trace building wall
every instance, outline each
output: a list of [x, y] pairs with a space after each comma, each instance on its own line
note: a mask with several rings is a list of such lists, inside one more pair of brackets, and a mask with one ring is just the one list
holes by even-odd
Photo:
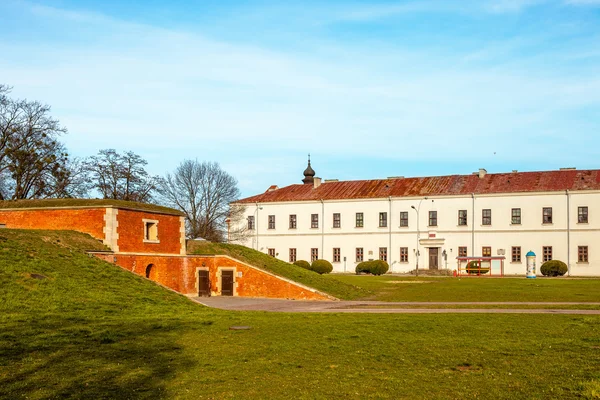
[[[388, 198], [348, 200], [265, 203], [247, 206], [246, 215], [256, 217], [256, 229], [241, 243], [266, 253], [272, 248], [280, 260], [289, 261], [289, 248], [297, 248], [297, 259], [310, 260], [311, 248], [319, 248], [319, 257], [333, 262], [333, 248], [340, 248], [342, 257], [340, 263], [333, 263], [335, 272], [354, 271], [356, 264], [355, 251], [358, 246], [364, 248], [364, 260], [379, 258], [379, 247], [387, 248], [390, 267], [393, 272], [405, 272], [415, 269], [417, 260], [416, 251], [420, 252], [418, 259], [419, 268], [429, 268], [428, 247], [439, 247], [440, 257], [439, 268], [457, 269], [458, 246], [466, 246], [468, 256], [482, 256], [482, 246], [491, 246], [493, 257], [505, 252], [505, 274], [526, 274], [525, 254], [532, 249], [536, 254], [538, 268], [542, 263], [542, 250], [544, 246], [552, 246], [553, 258], [568, 262], [572, 275], [600, 275], [600, 191], [591, 191], [563, 192], [500, 194], [467, 196], [447, 196]], [[588, 207], [588, 224], [579, 224], [577, 218], [579, 205]], [[578, 246], [588, 246], [589, 260], [586, 264], [578, 262]], [[511, 208], [521, 208], [521, 225], [511, 224]], [[492, 209], [492, 225], [482, 225], [482, 209]], [[542, 223], [543, 207], [552, 207], [552, 224]], [[514, 245], [521, 247], [521, 262], [511, 262], [511, 249]], [[458, 210], [467, 210], [467, 226], [458, 226]], [[437, 226], [428, 226], [429, 211], [437, 211]], [[355, 216], [358, 211], [364, 214], [364, 227], [356, 228]], [[400, 247], [408, 247], [408, 262], [400, 263]], [[408, 212], [408, 227], [400, 227], [400, 215], [401, 211]], [[387, 227], [378, 227], [380, 212], [387, 212]], [[297, 214], [297, 229], [289, 229], [289, 214]], [[341, 228], [333, 228], [333, 213], [341, 214]], [[311, 214], [319, 214], [319, 228], [311, 228]], [[276, 229], [268, 229], [268, 215], [275, 215]], [[411, 206], [419, 210], [417, 224], [417, 212]], [[446, 258], [441, 257], [445, 250]]]
[[225, 256], [182, 256], [139, 254], [110, 254], [94, 253], [97, 257], [118, 265], [125, 269], [142, 276], [149, 272], [149, 278], [182, 294], [193, 296], [198, 296], [198, 269], [208, 269], [210, 278], [212, 295], [221, 295], [220, 276], [222, 270], [227, 269], [234, 270], [234, 295], [244, 297], [283, 298], [302, 300], [329, 300], [329, 297], [314, 290], [276, 276], [241, 262]]
[[86, 233], [100, 240], [105, 240], [104, 225], [104, 219], [106, 212], [106, 208], [75, 208], [73, 209], [8, 209], [0, 210], [0, 224], [5, 224], [7, 228], [24, 229], [70, 230]]
[[[161, 214], [123, 209], [119, 209], [116, 217], [118, 222], [117, 233], [118, 231], [118, 251], [121, 252], [181, 254], [185, 254], [184, 234], [181, 229], [182, 225], [181, 221], [182, 217], [171, 215]], [[145, 221], [157, 221], [158, 233], [158, 242], [145, 241]]]

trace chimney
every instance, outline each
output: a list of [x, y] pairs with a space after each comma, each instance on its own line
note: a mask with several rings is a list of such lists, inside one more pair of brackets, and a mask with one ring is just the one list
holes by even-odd
[[278, 189], [278, 186], [276, 185], [272, 185], [267, 189], [267, 193], [268, 192], [274, 191]]
[[487, 173], [487, 170], [483, 168], [480, 168], [478, 174], [478, 175], [480, 179], [484, 178]]
[[319, 187], [321, 185], [322, 179], [318, 177], [314, 177], [313, 186], [315, 189]]

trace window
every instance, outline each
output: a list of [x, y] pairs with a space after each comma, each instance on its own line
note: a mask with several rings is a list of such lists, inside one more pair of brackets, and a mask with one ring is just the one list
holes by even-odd
[[491, 209], [483, 209], [482, 212], [482, 225], [491, 225]]
[[588, 261], [588, 246], [578, 246], [578, 262], [583, 263], [587, 263]]
[[157, 242], [159, 241], [158, 236], [158, 221], [154, 220], [151, 220], [143, 219], [144, 225], [144, 241], [147, 242]]
[[297, 252], [296, 248], [290, 248], [289, 251], [289, 262], [292, 263], [296, 262], [297, 258]]
[[318, 228], [319, 224], [319, 221], [318, 214], [311, 214], [311, 228]]
[[255, 221], [254, 216], [248, 216], [247, 219], [247, 226], [248, 230], [254, 230], [255, 228]]
[[268, 218], [268, 229], [275, 229], [275, 215], [269, 215]]
[[387, 262], [387, 248], [385, 247], [380, 247], [379, 250], [379, 259]]
[[552, 260], [552, 246], [544, 246], [543, 249], [543, 262], [549, 261]]
[[407, 261], [408, 263], [408, 247], [401, 247], [400, 250], [400, 262], [406, 263]]
[[512, 259], [511, 257], [512, 262], [521, 262], [521, 247], [515, 246], [513, 246], [512, 249], [511, 253], [512, 255]]
[[364, 259], [364, 255], [363, 248], [356, 248], [356, 262], [362, 262]]
[[379, 227], [387, 227], [387, 212], [380, 212], [379, 215]]
[[289, 229], [296, 229], [297, 227], [297, 216], [294, 214], [290, 215], [289, 216]]
[[275, 249], [273, 248], [269, 248], [268, 251], [268, 255], [272, 257], [275, 257], [276, 256]]
[[588, 207], [586, 206], [580, 206], [582, 207], [578, 207], [578, 223], [588, 223]]
[[400, 212], [400, 227], [408, 227], [408, 212]]
[[362, 212], [360, 213], [356, 213], [356, 227], [363, 227], [364, 225], [364, 221], [363, 214]]
[[512, 208], [511, 213], [511, 224], [518, 225], [522, 224], [521, 223], [521, 209], [519, 208]]
[[341, 226], [341, 217], [340, 213], [334, 213], [333, 216], [333, 228], [340, 228]]
[[491, 247], [487, 246], [483, 246], [485, 247], [482, 247], [482, 256], [485, 257], [491, 257], [491, 253], [492, 253]]
[[318, 248], [311, 248], [311, 262], [317, 260], [318, 258]]
[[333, 262], [340, 262], [341, 258], [341, 252], [340, 248], [333, 248]]
[[467, 224], [467, 210], [459, 210], [458, 213], [458, 225], [461, 226], [466, 226]]
[[437, 211], [429, 211], [429, 226], [437, 226]]
[[552, 224], [552, 208], [550, 207], [544, 207], [543, 210], [543, 224]]
[[458, 249], [458, 256], [461, 257], [467, 257], [467, 247], [465, 246], [460, 246]]

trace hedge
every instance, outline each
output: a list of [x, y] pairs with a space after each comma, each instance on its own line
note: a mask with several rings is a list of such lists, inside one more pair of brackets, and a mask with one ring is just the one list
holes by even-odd
[[310, 270], [310, 263], [304, 260], [298, 260], [293, 263], [293, 264], [300, 267], [305, 269]]
[[562, 276], [567, 273], [568, 269], [567, 265], [563, 262], [558, 260], [551, 260], [542, 264], [540, 271], [544, 276]]
[[389, 270], [389, 266], [387, 262], [382, 260], [375, 260], [371, 261], [365, 261], [358, 264], [356, 268], [356, 274], [363, 273], [369, 273], [375, 275], [380, 275], [384, 274]]
[[320, 274], [326, 274], [332, 272], [333, 268], [332, 264], [328, 261], [323, 259], [314, 260], [309, 269]]

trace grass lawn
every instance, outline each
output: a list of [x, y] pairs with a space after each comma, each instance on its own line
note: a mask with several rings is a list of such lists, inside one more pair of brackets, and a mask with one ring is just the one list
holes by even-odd
[[[223, 311], [208, 309], [108, 263], [90, 258], [80, 250], [98, 243], [86, 236], [72, 233], [1, 230], [0, 235], [0, 398], [153, 398], [226, 399], [353, 399], [508, 398], [513, 399], [598, 398], [600, 391], [600, 317], [557, 315], [430, 315], [298, 314]], [[232, 325], [249, 325], [251, 330], [229, 330]]]
[[389, 276], [347, 275], [331, 274], [335, 279], [367, 290], [375, 294], [366, 296], [361, 299], [385, 301], [402, 301], [495, 302], [510, 301], [533, 302], [600, 302], [600, 279], [544, 278], [531, 279], [506, 277], [502, 278], [479, 278], [471, 277], [465, 278], [443, 277], [409, 277]]

